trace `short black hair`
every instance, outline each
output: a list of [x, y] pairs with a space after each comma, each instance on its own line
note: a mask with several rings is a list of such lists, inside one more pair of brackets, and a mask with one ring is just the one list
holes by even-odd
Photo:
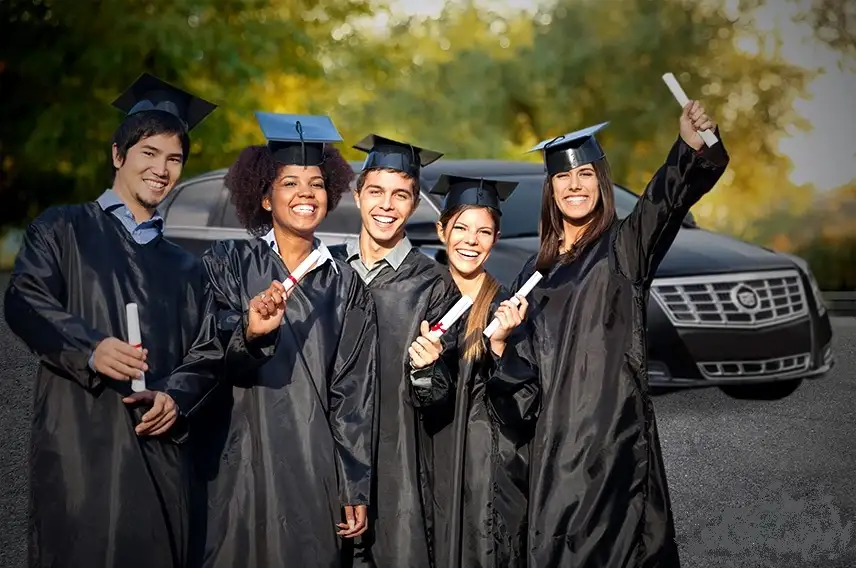
[[112, 144], [116, 145], [118, 154], [123, 161], [130, 148], [143, 139], [148, 137], [166, 134], [172, 134], [178, 136], [182, 147], [182, 162], [186, 163], [189, 156], [190, 140], [188, 131], [184, 123], [175, 115], [159, 110], [148, 110], [132, 114], [122, 122], [113, 135]]

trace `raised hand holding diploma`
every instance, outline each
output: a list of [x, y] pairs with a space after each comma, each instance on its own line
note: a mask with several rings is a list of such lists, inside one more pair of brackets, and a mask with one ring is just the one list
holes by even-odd
[[250, 300], [248, 312], [248, 324], [245, 337], [249, 341], [265, 335], [275, 330], [280, 326], [285, 313], [285, 304], [288, 294], [283, 284], [278, 281], [273, 281], [268, 289], [262, 292]]
[[704, 130], [713, 130], [716, 126], [715, 122], [706, 114], [703, 106], [697, 101], [690, 101], [681, 114], [680, 123], [680, 135], [685, 142], [696, 151], [700, 150], [705, 144], [703, 137], [700, 132]]
[[501, 302], [495, 314], [496, 321], [499, 322], [490, 337], [490, 343], [492, 351], [499, 356], [503, 354], [506, 341], [512, 330], [521, 324], [525, 317], [528, 306], [528, 303], [524, 297], [518, 295], [511, 299]]
[[432, 332], [431, 328], [427, 321], [422, 321], [420, 327], [420, 336], [415, 339], [412, 343], [408, 350], [411, 360], [411, 367], [414, 369], [419, 369], [427, 367], [435, 363], [439, 358], [442, 351], [442, 345], [440, 339], [441, 335]]
[[[672, 73], [667, 73], [662, 76], [663, 81], [664, 81], [681, 107], [686, 111], [691, 102], [680, 85], [675, 77]], [[715, 125], [709, 127], [696, 130], [700, 139], [709, 147], [711, 147], [720, 142], [714, 133]], [[685, 142], [689, 143], [684, 136]], [[699, 146], [696, 150], [700, 149], [701, 146]]]

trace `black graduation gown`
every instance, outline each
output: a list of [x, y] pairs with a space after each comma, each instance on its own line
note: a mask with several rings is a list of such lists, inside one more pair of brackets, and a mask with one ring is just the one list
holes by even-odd
[[[371, 526], [355, 559], [355, 564], [389, 568], [433, 568], [433, 503], [432, 448], [429, 434], [419, 409], [447, 398], [450, 381], [448, 366], [441, 359], [432, 369], [432, 389], [414, 388], [410, 382], [409, 346], [420, 333], [419, 327], [422, 320], [434, 324], [461, 298], [457, 288], [444, 268], [413, 247], [397, 271], [386, 265], [368, 285], [375, 302], [379, 324], [379, 377], [377, 461]], [[450, 331], [443, 335], [444, 353], [454, 353], [455, 335]], [[329, 248], [333, 257], [347, 259], [347, 252], [344, 244]]]
[[[369, 505], [372, 470], [372, 433], [376, 386], [377, 322], [372, 298], [357, 275], [347, 264], [327, 262], [307, 273], [287, 301], [285, 318], [273, 341], [260, 350], [270, 357], [262, 364], [253, 365], [227, 348], [227, 379], [193, 424], [200, 434], [193, 439], [197, 476], [207, 484], [207, 527], [193, 527], [205, 532], [204, 566], [254, 568], [289, 566], [328, 568], [339, 566], [341, 539], [336, 533], [344, 505]], [[221, 313], [220, 324], [225, 336], [242, 337], [249, 300], [269, 286], [272, 280], [285, 281], [289, 273], [280, 257], [262, 239], [218, 242], [203, 255]]]
[[211, 385], [222, 359], [211, 293], [207, 293], [206, 278], [198, 259], [160, 236], [144, 246], [136, 243], [118, 219], [94, 202], [48, 209], [28, 227], [5, 298], [5, 318], [12, 331], [41, 359], [35, 383], [30, 462], [31, 472], [29, 533], [30, 567], [120, 566], [124, 568], [183, 567], [187, 550], [187, 473], [184, 449], [169, 439], [174, 436], [138, 437], [134, 430], [146, 408], [129, 408], [121, 399], [131, 393], [129, 382], [118, 382], [88, 370], [88, 359], [99, 341], [111, 335], [127, 341], [125, 303], [138, 303], [142, 342], [148, 350], [147, 387], [152, 390], [170, 390], [183, 413], [190, 413]]
[[[649, 286], [658, 265], [672, 243], [688, 211], [720, 178], [729, 159], [721, 143], [699, 155], [679, 138], [630, 215], [620, 221], [570, 263], [560, 264], [550, 270], [530, 296], [530, 311], [526, 321], [534, 356], [521, 356], [521, 350], [507, 349], [498, 372], [507, 383], [540, 375], [543, 402], [531, 448], [531, 473], [529, 507], [529, 566], [541, 568], [572, 568], [678, 567], [679, 561], [670, 501], [652, 402], [647, 391], [646, 312]], [[526, 264], [515, 285], [515, 289], [534, 272], [534, 258]]]
[[[438, 568], [513, 568], [525, 566], [527, 529], [526, 520], [528, 485], [528, 445], [534, 428], [539, 392], [531, 382], [516, 392], [502, 392], [499, 397], [487, 392], [485, 386], [495, 369], [494, 358], [488, 350], [482, 360], [470, 361], [459, 354], [454, 396], [443, 409], [432, 409], [438, 420], [447, 424], [433, 437], [437, 531]], [[512, 297], [508, 290], [501, 288], [489, 312], [493, 314], [501, 301]], [[464, 318], [459, 327], [458, 346], [464, 346], [467, 322]], [[485, 346], [489, 351], [489, 344], [482, 335]], [[441, 415], [448, 412], [446, 421]]]

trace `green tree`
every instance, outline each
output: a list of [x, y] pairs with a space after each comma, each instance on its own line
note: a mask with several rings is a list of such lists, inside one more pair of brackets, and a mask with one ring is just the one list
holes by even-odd
[[332, 31], [351, 19], [369, 13], [369, 0], [174, 0], [166, 3], [137, 0], [4, 0], [0, 2], [0, 25], [4, 31], [0, 52], [0, 197], [5, 205], [0, 213], [0, 226], [20, 226], [49, 205], [92, 198], [110, 184], [109, 141], [122, 116], [108, 105], [143, 71], [148, 71], [221, 105], [194, 133], [192, 153], [185, 176], [212, 168], [223, 167], [238, 148], [251, 139], [252, 114], [274, 86], [289, 82], [285, 79], [324, 77], [322, 59], [331, 57], [343, 42], [331, 38]]
[[[811, 200], [811, 188], [794, 186], [789, 180], [792, 164], [777, 148], [785, 128], [806, 126], [792, 110], [793, 99], [803, 93], [809, 73], [784, 61], [775, 50], [775, 38], [758, 32], [749, 16], [733, 22], [726, 16], [721, 2], [687, 3], [681, 0], [561, 0], [535, 14], [518, 14], [502, 18], [469, 5], [446, 9], [439, 22], [406, 21], [375, 40], [374, 58], [392, 62], [392, 68], [402, 70], [373, 85], [374, 98], [336, 111], [346, 117], [349, 125], [388, 129], [459, 158], [486, 157], [538, 160], [537, 156], [522, 153], [538, 141], [603, 121], [612, 123], [601, 138], [610, 156], [616, 179], [640, 191], [677, 135], [679, 108], [660, 78], [665, 71], [675, 73], [690, 96], [702, 99], [719, 123], [733, 158], [731, 167], [718, 187], [695, 210], [702, 224], [752, 238], [754, 221], [774, 210], [801, 211]], [[737, 43], [757, 45], [755, 50], [739, 49]], [[339, 71], [349, 74], [353, 66], [343, 65]]]

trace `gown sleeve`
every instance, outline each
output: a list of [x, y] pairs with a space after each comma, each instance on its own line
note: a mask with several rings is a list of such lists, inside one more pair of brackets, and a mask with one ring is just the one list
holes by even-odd
[[41, 218], [33, 222], [26, 231], [5, 296], [5, 319], [10, 328], [42, 362], [60, 375], [90, 390], [98, 388], [101, 382], [98, 375], [88, 367], [88, 359], [98, 344], [109, 336], [89, 326], [83, 319], [67, 312], [60, 300], [65, 292], [65, 279], [61, 264], [63, 243], [56, 235], [55, 226], [59, 219], [51, 221], [51, 214], [43, 214]]
[[[420, 379], [431, 386], [416, 386], [411, 381], [412, 396], [414, 407], [425, 407], [432, 406], [447, 400], [455, 390], [455, 369], [458, 359], [458, 351], [459, 325], [467, 318], [461, 318], [452, 328], [444, 333], [441, 339], [443, 350], [440, 357], [434, 364], [422, 369], [411, 371], [411, 380]], [[461, 294], [451, 278], [438, 278], [432, 289], [425, 320], [432, 324], [440, 320], [454, 305], [461, 298]]]
[[[508, 336], [503, 356], [496, 356], [487, 345], [493, 363], [490, 375], [486, 383], [485, 398], [487, 407], [494, 420], [504, 425], [517, 428], [533, 424], [537, 419], [540, 409], [541, 395], [540, 376], [532, 341], [534, 335], [531, 321], [532, 311], [530, 310], [526, 320]], [[516, 291], [534, 272], [534, 256], [524, 266], [512, 286], [512, 290]]]
[[665, 162], [654, 175], [631, 213], [619, 223], [614, 239], [614, 254], [615, 266], [618, 272], [635, 284], [647, 283], [653, 278], [657, 268], [677, 235], [683, 221], [690, 210], [717, 182], [724, 172], [730, 160], [722, 141], [710, 148], [704, 146], [697, 152], [679, 137], [672, 147]]
[[329, 421], [335, 445], [335, 458], [340, 488], [341, 505], [369, 505], [372, 475], [372, 462], [378, 366], [378, 326], [375, 307], [370, 293], [356, 276], [345, 307], [344, 321], [330, 386]]
[[203, 254], [202, 260], [209, 280], [216, 309], [217, 326], [224, 345], [225, 372], [228, 377], [234, 374], [242, 375], [256, 369], [268, 361], [274, 355], [280, 332], [272, 333], [248, 343], [246, 336], [246, 330], [248, 323], [248, 313], [244, 306], [244, 293], [239, 279], [235, 275], [232, 264], [231, 252], [224, 242], [218, 242]]
[[217, 324], [217, 308], [214, 296], [209, 283], [205, 282], [201, 287], [203, 294], [197, 308], [201, 314], [199, 328], [192, 345], [180, 364], [166, 379], [162, 390], [171, 396], [179, 410], [182, 418], [190, 417], [214, 389], [222, 376], [222, 370], [224, 351]]

